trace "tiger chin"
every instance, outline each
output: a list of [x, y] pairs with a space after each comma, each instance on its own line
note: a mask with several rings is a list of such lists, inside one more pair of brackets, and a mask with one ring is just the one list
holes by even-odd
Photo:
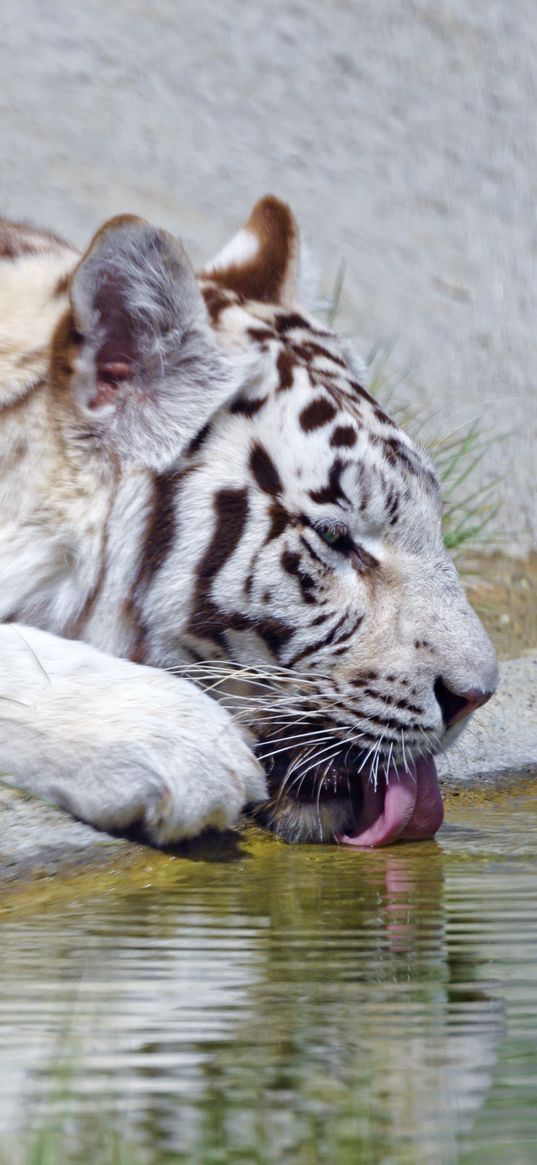
[[267, 771], [268, 787], [273, 790], [272, 797], [258, 803], [246, 806], [246, 816], [264, 829], [269, 830], [282, 840], [292, 843], [317, 843], [330, 842], [339, 837], [350, 836], [356, 831], [360, 818], [363, 802], [359, 784], [352, 791], [349, 776], [338, 774], [328, 782], [324, 773], [319, 772], [318, 781], [312, 780], [307, 790], [286, 791], [286, 773], [277, 773], [269, 766]]
[[496, 689], [497, 667], [492, 645], [470, 606], [442, 540], [440, 488], [431, 459], [380, 407], [367, 390], [365, 369], [346, 344], [302, 305], [300, 240], [296, 222], [287, 205], [270, 195], [257, 202], [245, 226], [197, 276], [175, 236], [130, 214], [106, 222], [82, 255], [52, 234], [0, 222], [0, 696], [0, 767], [14, 782], [100, 828], [122, 831], [138, 828], [157, 846], [236, 824], [245, 805], [256, 821], [288, 841], [337, 842], [364, 849], [434, 836], [443, 816], [434, 758]]

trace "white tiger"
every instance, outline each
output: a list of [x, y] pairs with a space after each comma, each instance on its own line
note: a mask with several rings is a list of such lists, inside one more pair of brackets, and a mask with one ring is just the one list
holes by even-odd
[[246, 226], [197, 280], [181, 246], [171, 235], [129, 215], [103, 226], [82, 258], [59, 239], [11, 224], [0, 224], [0, 766], [12, 781], [105, 830], [138, 827], [157, 845], [232, 825], [246, 803], [258, 821], [290, 840], [341, 840], [361, 847], [433, 835], [443, 817], [433, 758], [495, 689], [498, 671], [492, 645], [469, 604], [442, 542], [440, 492], [430, 459], [381, 410], [361, 385], [361, 373], [346, 346], [297, 306], [298, 232], [289, 208], [269, 196], [257, 204]]

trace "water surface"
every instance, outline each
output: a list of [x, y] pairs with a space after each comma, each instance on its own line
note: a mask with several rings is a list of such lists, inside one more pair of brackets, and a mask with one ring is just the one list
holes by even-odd
[[196, 846], [185, 856], [164, 856], [146, 850], [133, 868], [37, 884], [4, 898], [0, 914], [0, 1112], [5, 1160], [11, 1163], [27, 1129], [52, 1120], [66, 1121], [62, 1162], [92, 1162], [108, 1127], [121, 1130], [151, 1162], [197, 1165], [408, 1165], [537, 1163], [537, 784], [502, 793], [452, 796], [446, 824], [437, 841], [362, 853], [334, 847], [292, 847], [252, 832], [235, 845]]

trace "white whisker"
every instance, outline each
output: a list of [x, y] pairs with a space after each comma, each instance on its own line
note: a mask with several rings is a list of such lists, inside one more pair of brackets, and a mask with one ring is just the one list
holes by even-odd
[[401, 727], [401, 742], [403, 762], [406, 774], [409, 772], [408, 766], [406, 758], [405, 743], [404, 735], [404, 731]]

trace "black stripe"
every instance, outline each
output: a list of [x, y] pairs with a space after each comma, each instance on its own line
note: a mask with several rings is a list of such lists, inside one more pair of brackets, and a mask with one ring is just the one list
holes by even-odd
[[282, 483], [277, 469], [266, 449], [260, 443], [256, 442], [252, 447], [250, 458], [250, 468], [257, 484], [262, 491], [270, 495], [274, 496], [282, 491]]
[[266, 402], [268, 397], [257, 398], [239, 397], [232, 402], [229, 408], [229, 412], [234, 415], [241, 415], [250, 418], [259, 412]]
[[308, 433], [322, 427], [335, 417], [337, 410], [333, 403], [325, 396], [320, 396], [313, 399], [299, 414], [299, 422], [303, 430]]
[[229, 625], [230, 618], [216, 606], [211, 596], [212, 585], [217, 575], [236, 550], [246, 525], [249, 509], [247, 488], [233, 489], [221, 489], [216, 495], [214, 501], [215, 522], [212, 538], [196, 570], [196, 587], [194, 599], [194, 608], [191, 614], [187, 632], [212, 640], [225, 649], [224, 629]]
[[269, 530], [265, 539], [265, 545], [278, 537], [285, 531], [291, 520], [290, 515], [278, 501], [273, 501], [269, 508], [270, 525]]
[[191, 457], [199, 451], [211, 431], [211, 422], [207, 422], [193, 437], [186, 447], [185, 452], [185, 457]]
[[337, 457], [330, 469], [327, 484], [319, 490], [314, 491], [310, 491], [309, 495], [313, 501], [319, 504], [327, 504], [331, 503], [335, 504], [340, 501], [344, 501], [350, 504], [349, 499], [342, 488], [340, 479], [343, 472], [350, 463], [347, 461]]
[[144, 543], [141, 554], [139, 571], [134, 589], [136, 593], [142, 583], [147, 585], [169, 553], [176, 535], [176, 503], [180, 485], [184, 478], [192, 471], [193, 467], [187, 469], [156, 475], [153, 480], [153, 493], [151, 511], [147, 523]]
[[315, 561], [322, 566], [325, 571], [328, 569], [327, 565], [316, 552], [310, 544], [308, 540], [302, 535], [300, 535], [300, 540], [308, 552]]
[[308, 604], [315, 603], [315, 597], [312, 593], [315, 589], [315, 584], [313, 578], [307, 572], [303, 570], [301, 559], [298, 553], [285, 549], [281, 556], [281, 564], [284, 571], [296, 579], [300, 588], [304, 602]]
[[349, 633], [345, 632], [341, 637], [338, 637], [338, 633], [342, 627], [346, 624], [348, 616], [345, 613], [336, 623], [328, 634], [309, 647], [305, 648], [294, 656], [288, 661], [287, 666], [292, 667], [299, 661], [334, 643], [338, 644], [349, 637], [356, 628], [356, 624]]

